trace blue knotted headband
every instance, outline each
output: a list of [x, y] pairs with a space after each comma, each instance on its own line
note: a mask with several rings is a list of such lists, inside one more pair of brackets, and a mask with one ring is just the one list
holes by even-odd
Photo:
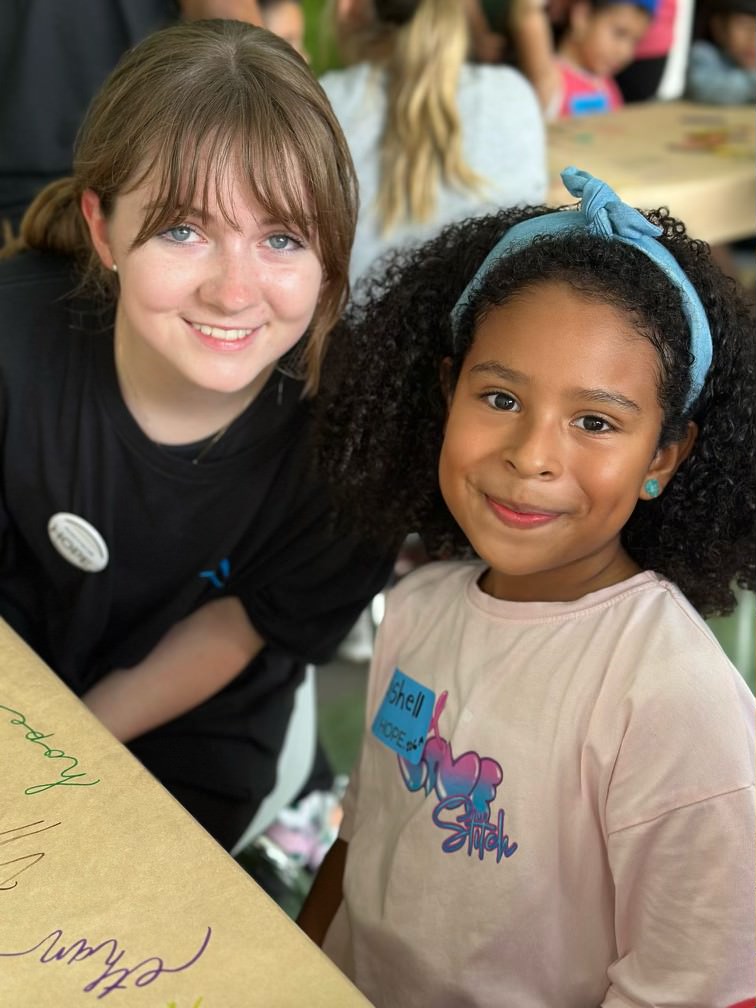
[[538, 236], [583, 229], [600, 236], [615, 239], [637, 248], [652, 260], [680, 291], [684, 313], [690, 329], [690, 348], [693, 359], [691, 367], [691, 387], [686, 406], [692, 405], [700, 394], [712, 360], [712, 339], [706, 314], [697, 292], [672, 254], [656, 240], [663, 230], [650, 223], [640, 212], [624, 203], [608, 185], [585, 172], [569, 166], [561, 172], [561, 177], [570, 194], [581, 199], [579, 208], [554, 212], [525, 220], [510, 228], [488, 254], [452, 309], [451, 316], [452, 333], [456, 340], [462, 314], [478, 291], [485, 277], [497, 262], [530, 243]]

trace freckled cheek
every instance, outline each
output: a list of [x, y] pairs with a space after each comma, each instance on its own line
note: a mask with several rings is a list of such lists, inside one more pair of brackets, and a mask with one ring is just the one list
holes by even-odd
[[299, 318], [304, 315], [312, 315], [319, 297], [322, 281], [322, 271], [318, 263], [313, 265], [304, 270], [300, 269], [271, 274], [261, 279], [261, 285], [266, 292], [268, 300], [282, 318]]
[[130, 305], [136, 310], [144, 312], [166, 312], [178, 310], [197, 286], [196, 282], [188, 282], [185, 273], [178, 274], [170, 269], [155, 269], [146, 264], [139, 263], [125, 270], [121, 279], [121, 296], [126, 307]]

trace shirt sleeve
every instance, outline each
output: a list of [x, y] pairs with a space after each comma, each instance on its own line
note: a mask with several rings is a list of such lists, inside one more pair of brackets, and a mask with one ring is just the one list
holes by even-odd
[[[254, 419], [257, 432], [262, 425], [267, 430], [249, 459], [244, 477], [250, 498], [248, 518], [243, 513], [236, 527], [241, 530], [227, 553], [230, 573], [224, 585], [224, 593], [239, 598], [253, 627], [266, 643], [301, 662], [320, 664], [328, 659], [374, 595], [384, 588], [390, 576], [398, 545], [377, 544], [356, 535], [345, 520], [335, 518], [331, 491], [323, 474], [317, 471], [317, 434], [314, 404], [303, 398], [301, 381], [280, 377], [274, 394], [266, 397]], [[243, 499], [233, 506], [244, 508]]]
[[282, 559], [279, 577], [249, 598], [241, 597], [252, 624], [266, 641], [307, 662], [320, 663], [327, 661], [368, 603], [386, 584], [392, 568], [393, 556], [368, 546], [337, 538], [328, 543], [328, 536], [315, 535], [309, 542], [305, 535], [299, 540], [296, 558]]
[[634, 1008], [652, 1004], [661, 1008], [724, 1008], [754, 993], [754, 889], [756, 885], [754, 758], [756, 720], [753, 695], [706, 629], [691, 619], [685, 643], [680, 632], [650, 647], [649, 659], [626, 698], [616, 706], [615, 720], [621, 733], [605, 806], [608, 861], [614, 884], [616, 959], [607, 971], [610, 985], [603, 1008]]
[[609, 836], [608, 853], [615, 884], [617, 959], [608, 970], [610, 986], [602, 1005], [606, 1008], [627, 1008], [652, 1004], [661, 1007], [685, 1004], [686, 1008], [723, 1008], [753, 995], [754, 913], [754, 789], [748, 787], [691, 804]]

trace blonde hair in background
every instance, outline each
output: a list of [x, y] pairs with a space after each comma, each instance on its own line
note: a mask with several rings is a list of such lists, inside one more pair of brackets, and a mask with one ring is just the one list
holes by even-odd
[[[380, 175], [378, 209], [385, 234], [406, 218], [419, 222], [427, 221], [435, 211], [441, 183], [477, 192], [484, 182], [465, 162], [462, 150], [461, 126], [457, 104], [457, 92], [461, 68], [467, 57], [469, 44], [468, 24], [462, 0], [420, 0], [409, 20], [393, 29], [394, 37], [384, 61], [387, 77], [387, 113], [380, 149]], [[375, 1], [376, 10], [381, 11], [380, 0]]]
[[60, 180], [44, 188], [26, 212], [14, 249], [31, 248], [72, 255], [81, 261], [87, 279], [113, 300], [118, 296], [118, 278], [103, 267], [93, 250], [80, 208], [81, 194], [88, 188], [97, 193], [106, 216], [112, 211], [117, 196], [151, 180], [155, 197], [134, 244], [139, 245], [188, 216], [193, 205], [206, 212], [211, 188], [216, 192], [220, 211], [233, 224], [227, 197], [230, 174], [240, 172], [250, 194], [272, 218], [296, 228], [317, 249], [323, 268], [323, 285], [310, 329], [302, 348], [306, 374], [305, 394], [316, 392], [329, 332], [342, 311], [348, 292], [348, 265], [357, 214], [357, 186], [347, 145], [325, 95], [304, 61], [283, 41], [266, 30], [238, 22], [216, 20], [178, 24], [154, 33], [124, 56], [92, 102], [75, 144], [73, 177]]

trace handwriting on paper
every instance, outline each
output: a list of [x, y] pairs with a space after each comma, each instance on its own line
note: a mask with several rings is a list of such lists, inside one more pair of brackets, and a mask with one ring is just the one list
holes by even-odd
[[[190, 1008], [201, 1008], [203, 997], [199, 997], [193, 1004]], [[175, 1001], [170, 1001], [166, 1006], [166, 1008], [183, 1008]]]
[[0, 958], [25, 956], [39, 953], [38, 961], [43, 964], [66, 962], [68, 966], [100, 955], [104, 956], [105, 968], [101, 973], [82, 988], [85, 993], [96, 993], [97, 999], [103, 999], [114, 991], [129, 989], [127, 981], [140, 988], [150, 985], [162, 975], [181, 972], [189, 968], [201, 958], [210, 941], [212, 930], [209, 925], [199, 948], [190, 959], [178, 966], [166, 966], [161, 956], [151, 956], [130, 967], [118, 965], [125, 955], [115, 938], [109, 938], [92, 946], [86, 937], [79, 938], [67, 945], [63, 938], [63, 932], [59, 929], [54, 930], [30, 948], [19, 951], [0, 951]]
[[[0, 863], [0, 891], [14, 889], [17, 885], [17, 877], [37, 863], [45, 856], [44, 852], [37, 851], [8, 860]], [[43, 826], [44, 820], [34, 822], [0, 832], [0, 847], [10, 844], [61, 825], [60, 821]], [[41, 827], [37, 830], [33, 827]]]
[[42, 756], [54, 760], [68, 760], [68, 766], [63, 766], [58, 771], [58, 779], [47, 783], [37, 784], [26, 788], [24, 794], [31, 795], [39, 793], [60, 785], [80, 787], [84, 786], [88, 787], [98, 783], [100, 779], [85, 781], [74, 779], [85, 777], [87, 772], [73, 772], [79, 764], [75, 757], [67, 754], [61, 749], [48, 746], [44, 740], [53, 736], [54, 732], [46, 734], [36, 730], [30, 726], [24, 714], [0, 703], [0, 712], [6, 712], [13, 715], [7, 722], [11, 725], [26, 728], [25, 739], [31, 743], [40, 747], [42, 751]]

